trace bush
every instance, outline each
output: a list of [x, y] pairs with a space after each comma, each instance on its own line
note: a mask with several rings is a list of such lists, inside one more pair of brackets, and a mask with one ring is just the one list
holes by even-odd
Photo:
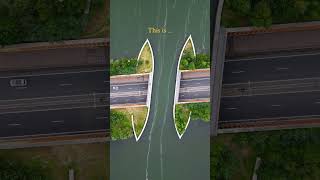
[[116, 111], [117, 110], [111, 110], [110, 115], [111, 132], [111, 136], [112, 140], [126, 139], [132, 136], [133, 134], [132, 128], [131, 121], [124, 113]]
[[120, 59], [114, 60], [111, 61], [110, 74], [111, 76], [116, 75], [134, 74], [137, 73], [138, 66], [143, 62], [141, 61], [137, 61], [137, 59], [131, 58], [124, 58]]
[[1, 157], [0, 158], [0, 179], [3, 180], [48, 180], [52, 179], [45, 174], [48, 172], [43, 163], [39, 161], [28, 162], [28, 164], [24, 163], [23, 162], [18, 160]]
[[182, 57], [180, 61], [180, 65], [179, 69], [182, 70], [190, 70], [199, 69], [210, 68], [210, 57], [206, 54], [197, 54], [197, 56], [195, 57], [192, 52], [186, 52]]
[[224, 6], [224, 10], [222, 16], [222, 22], [224, 26], [229, 27], [247, 26], [268, 27], [272, 24], [292, 23], [297, 22], [313, 21], [320, 20], [320, 2], [317, 0], [256, 0], [252, 1], [248, 0], [226, 0]]
[[211, 180], [229, 180], [236, 172], [237, 168], [239, 165], [239, 160], [235, 154], [225, 145], [219, 143], [215, 143], [211, 148], [210, 163], [211, 168], [210, 171]]

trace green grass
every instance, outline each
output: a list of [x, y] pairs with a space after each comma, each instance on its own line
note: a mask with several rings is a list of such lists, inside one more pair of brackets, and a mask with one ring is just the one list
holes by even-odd
[[128, 118], [130, 122], [130, 127], [132, 126], [131, 123], [131, 118], [133, 114], [133, 119], [135, 126], [135, 130], [138, 137], [142, 131], [145, 121], [147, 121], [146, 116], [147, 118], [148, 108], [147, 106], [142, 106], [144, 107], [131, 107], [119, 109], [113, 110], [114, 111], [121, 113], [126, 116], [124, 119], [125, 121], [123, 122], [127, 124]]
[[207, 122], [211, 121], [210, 120], [210, 103], [190, 103], [186, 104], [176, 104], [175, 111], [175, 123], [177, 127], [178, 132], [182, 135], [185, 130], [185, 126], [186, 127], [190, 112], [191, 112], [191, 120], [201, 120]]
[[319, 178], [320, 168], [320, 157], [319, 153], [320, 145], [320, 128], [315, 128], [313, 129], [307, 129], [287, 130], [263, 132], [228, 134], [220, 135], [212, 139], [211, 158], [211, 180], [219, 179], [220, 180], [227, 179], [234, 180], [251, 179], [255, 163], [256, 157], [260, 157], [262, 159], [262, 163], [258, 172], [259, 179], [273, 179], [278, 180], [283, 179], [298, 180], [302, 179], [307, 180], [311, 180]]
[[140, 59], [137, 60], [142, 62], [140, 63], [139, 64], [137, 68], [137, 73], [150, 73], [152, 70], [153, 62], [151, 50], [150, 46], [147, 44], [145, 44], [141, 53]]
[[112, 140], [118, 140], [127, 139], [133, 136], [133, 134], [131, 122], [131, 118], [129, 114], [125, 113], [118, 109], [112, 109], [111, 112], [110, 117], [111, 135]]
[[110, 75], [112, 76], [117, 75], [121, 75], [136, 74], [137, 72], [138, 63], [139, 64], [141, 64], [141, 61], [137, 61], [137, 59], [133, 58], [123, 58], [119, 59], [111, 60], [110, 69]]
[[[4, 150], [0, 150], [0, 164], [4, 164], [4, 161], [9, 161], [11, 165], [11, 173], [21, 173], [26, 172], [26, 176], [30, 176], [34, 174], [41, 174], [46, 177], [38, 180], [45, 180], [68, 179], [68, 169], [72, 167], [75, 171], [75, 179], [82, 180], [96, 180], [107, 179], [109, 176], [107, 169], [109, 169], [109, 144], [97, 143], [95, 144], [68, 145], [47, 147], [31, 148]], [[2, 169], [9, 166], [3, 167], [0, 166], [0, 174], [6, 172]], [[9, 180], [21, 180], [22, 178], [15, 179], [11, 177]], [[24, 168], [19, 170], [19, 167]], [[6, 180], [6, 179], [1, 178], [1, 180]], [[28, 180], [33, 178], [27, 178]]]

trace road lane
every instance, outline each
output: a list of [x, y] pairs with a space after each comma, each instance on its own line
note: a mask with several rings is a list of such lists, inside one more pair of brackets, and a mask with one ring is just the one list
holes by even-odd
[[223, 97], [221, 100], [220, 114], [220, 118], [219, 122], [227, 121], [231, 122], [232, 121], [246, 120], [266, 118], [291, 117], [297, 116], [301, 116], [320, 115], [320, 91], [316, 92], [291, 93], [283, 94], [279, 94], [256, 96], [250, 96], [228, 97]]
[[109, 117], [105, 107], [101, 107], [97, 108], [91, 107], [92, 108], [87, 108], [67, 110], [45, 111], [37, 112], [33, 112], [13, 114], [0, 114], [0, 138], [7, 137], [21, 136], [40, 135], [67, 134], [71, 134], [83, 132], [105, 131], [109, 128], [109, 124], [107, 120], [100, 117]]
[[225, 62], [224, 69], [223, 84], [239, 83], [250, 82], [280, 80], [290, 79], [305, 78], [320, 77], [320, 73], [319, 69], [320, 63], [320, 53], [315, 53], [313, 54], [306, 54], [281, 56], [272, 58], [268, 57], [257, 59], [247, 59], [227, 61]]
[[[112, 106], [116, 106], [131, 105], [135, 104], [138, 105], [146, 104], [147, 97], [148, 79], [148, 75], [142, 79], [144, 80], [138, 79], [137, 78], [137, 82], [132, 81], [128, 82], [129, 81], [122, 82], [119, 80], [118, 84], [116, 79], [113, 79], [111, 83], [110, 90], [111, 94], [110, 95], [111, 99], [110, 100]], [[203, 71], [197, 72], [191, 72], [183, 73], [182, 77], [185, 78], [180, 80], [179, 101], [183, 102], [187, 102], [196, 99], [205, 100], [209, 100], [210, 92], [210, 79], [209, 75], [210, 75], [207, 71]], [[125, 79], [124, 76], [120, 78]]]
[[[102, 93], [106, 92], [108, 84], [107, 80], [107, 72], [105, 68], [100, 69], [86, 70], [71, 70], [63, 72], [64, 73], [51, 71], [47, 72], [41, 72], [33, 73], [32, 75], [24, 73], [18, 73], [14, 76], [7, 76], [4, 74], [0, 74], [0, 83], [1, 87], [0, 100], [16, 99], [25, 98], [45, 97], [52, 96], [69, 95], [85, 93], [94, 93], [92, 92]], [[25, 88], [19, 88], [11, 87], [9, 83], [11, 79], [19, 79], [21, 78], [26, 79], [28, 84]]]

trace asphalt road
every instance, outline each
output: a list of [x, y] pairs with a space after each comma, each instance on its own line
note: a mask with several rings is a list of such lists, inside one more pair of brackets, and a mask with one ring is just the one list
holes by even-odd
[[243, 121], [264, 119], [265, 118], [292, 117], [296, 117], [313, 116], [320, 115], [320, 91], [315, 92], [294, 93], [280, 94], [267, 95], [257, 96], [252, 96], [232, 97], [230, 98], [226, 97], [221, 99], [220, 116], [219, 122], [228, 121], [238, 121], [243, 120]]
[[222, 95], [220, 107], [219, 122], [249, 121], [252, 120], [278, 119], [288, 119], [298, 117], [320, 116], [320, 72], [318, 67], [320, 67], [320, 53], [314, 53], [296, 54], [291, 54], [274, 57], [266, 57], [247, 59], [238, 59], [226, 60], [225, 64]]
[[148, 83], [148, 79], [145, 80], [147, 81], [137, 83], [133, 82], [127, 83], [111, 84], [110, 89], [111, 94], [110, 99], [111, 105], [115, 105], [134, 104], [146, 104], [147, 96]]
[[107, 117], [106, 108], [101, 107], [97, 108], [91, 107], [93, 108], [86, 108], [67, 110], [44, 111], [28, 113], [6, 114], [0, 114], [0, 137], [8, 137], [21, 136], [49, 134], [72, 134], [84, 132], [92, 132], [107, 129], [109, 125]]
[[[108, 100], [107, 95], [109, 81], [107, 79], [107, 70], [103, 68], [101, 69], [78, 69], [40, 72], [26, 73], [17, 73], [14, 76], [2, 73], [0, 75], [1, 94], [0, 95], [0, 137], [25, 136], [44, 134], [54, 134], [58, 133], [67, 134], [75, 133], [79, 131], [91, 131], [106, 130], [109, 124], [107, 120], [108, 114], [107, 108]], [[27, 80], [28, 84], [26, 87], [18, 88], [11, 87], [9, 83], [11, 79], [22, 78]]]
[[319, 69], [320, 65], [320, 53], [316, 53], [312, 54], [308, 54], [292, 55], [273, 57], [267, 57], [259, 59], [246, 59], [226, 60], [224, 67], [224, 71], [223, 84], [240, 83], [249, 82], [266, 81], [283, 80], [288, 79], [305, 78], [320, 77], [320, 73]]
[[[120, 83], [116, 84], [116, 83], [111, 84], [110, 90], [111, 94], [111, 100], [110, 98], [111, 105], [117, 105], [142, 104], [146, 104], [147, 96], [148, 81], [147, 77], [144, 82], [134, 83], [136, 82], [124, 83]], [[197, 78], [181, 80], [180, 84], [180, 88], [179, 101], [183, 102], [188, 101], [194, 99], [208, 99], [210, 94], [210, 86], [209, 88], [210, 80], [208, 76], [203, 78]]]
[[183, 102], [194, 99], [209, 99], [210, 97], [210, 78], [208, 77], [204, 77], [206, 78], [197, 78], [185, 80], [181, 80], [180, 83], [179, 102]]

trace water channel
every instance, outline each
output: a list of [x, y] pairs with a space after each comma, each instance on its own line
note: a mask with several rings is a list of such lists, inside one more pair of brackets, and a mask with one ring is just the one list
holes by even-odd
[[[210, 4], [208, 0], [111, 0], [111, 58], [132, 57], [137, 57], [140, 49], [144, 42], [148, 38], [153, 49], [155, 60], [155, 66], [152, 97], [151, 102], [151, 112], [147, 126], [141, 138], [137, 143], [134, 138], [126, 140], [111, 142], [110, 148], [110, 158], [111, 180], [209, 180], [210, 176], [209, 151], [210, 153], [209, 123], [205, 123], [201, 121], [191, 121], [187, 130], [181, 140], [177, 136], [173, 122], [173, 103], [176, 69], [180, 52], [185, 41], [191, 33], [197, 53], [209, 53], [210, 35]], [[151, 28], [160, 29], [160, 33], [155, 32], [150, 33]]]

